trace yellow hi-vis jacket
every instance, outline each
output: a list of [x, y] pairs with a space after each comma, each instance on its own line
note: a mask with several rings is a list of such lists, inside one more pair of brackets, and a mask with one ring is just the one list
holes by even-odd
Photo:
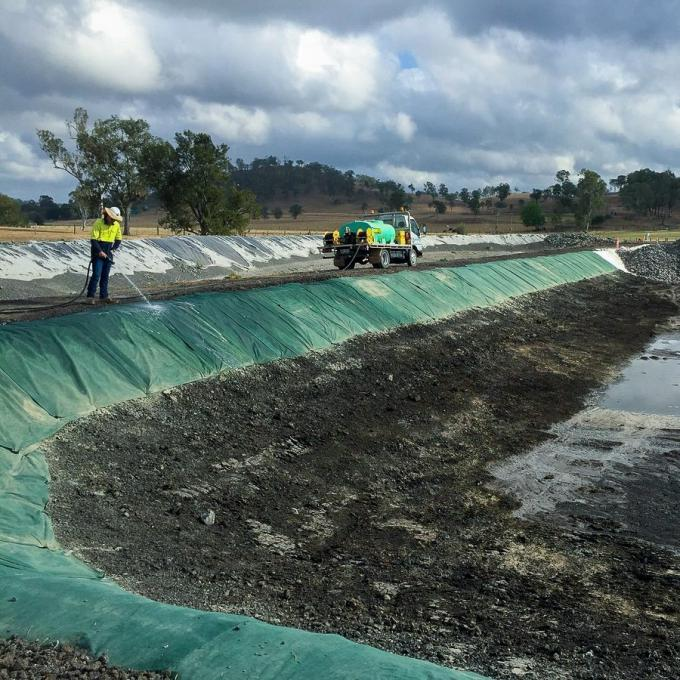
[[106, 224], [103, 218], [99, 218], [92, 224], [91, 240], [107, 243], [112, 243], [122, 240], [122, 234], [119, 222], [115, 221], [110, 225]]

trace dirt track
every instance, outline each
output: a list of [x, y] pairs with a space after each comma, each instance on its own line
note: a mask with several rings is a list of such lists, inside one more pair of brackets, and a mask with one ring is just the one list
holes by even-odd
[[172, 603], [250, 614], [271, 622], [333, 632], [392, 651], [479, 671], [497, 678], [670, 679], [679, 677], [680, 558], [613, 529], [596, 534], [562, 529], [557, 523], [513, 519], [516, 501], [489, 486], [489, 466], [547, 439], [547, 428], [577, 412], [589, 390], [609, 380], [623, 359], [642, 348], [659, 322], [678, 311], [661, 289], [619, 274], [535, 295], [500, 309], [470, 312], [437, 325], [406, 328], [386, 335], [359, 338], [322, 354], [231, 373], [155, 397], [110, 408], [67, 427], [47, 447], [54, 482], [50, 509], [60, 541], [134, 591]]

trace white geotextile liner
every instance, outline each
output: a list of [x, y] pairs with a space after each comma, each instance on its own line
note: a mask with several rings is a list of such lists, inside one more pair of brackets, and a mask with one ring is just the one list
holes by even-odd
[[[240, 270], [255, 268], [260, 264], [297, 257], [306, 258], [320, 257], [319, 248], [322, 244], [321, 236], [272, 236], [268, 237], [210, 236], [179, 236], [125, 241], [116, 258], [116, 273], [131, 275], [142, 272], [164, 273], [176, 267], [194, 267], [201, 269], [212, 267]], [[50, 279], [59, 275], [70, 273], [82, 274], [90, 256], [90, 241], [85, 239], [70, 241], [31, 241], [24, 243], [0, 243], [0, 279], [28, 281]], [[425, 247], [447, 245], [463, 247], [480, 244], [492, 244], [504, 246], [518, 246], [541, 242], [546, 236], [537, 234], [467, 235], [426, 235], [422, 240]]]

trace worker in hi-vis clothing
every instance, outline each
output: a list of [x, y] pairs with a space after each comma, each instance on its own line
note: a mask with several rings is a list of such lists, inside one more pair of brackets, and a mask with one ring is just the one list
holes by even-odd
[[87, 300], [89, 304], [96, 304], [95, 296], [99, 285], [101, 301], [105, 303], [114, 303], [117, 302], [108, 296], [108, 283], [110, 270], [113, 263], [113, 252], [121, 246], [122, 236], [120, 224], [122, 217], [120, 210], [116, 207], [108, 208], [104, 207], [102, 216], [93, 223], [91, 234], [91, 248], [92, 270], [87, 292]]

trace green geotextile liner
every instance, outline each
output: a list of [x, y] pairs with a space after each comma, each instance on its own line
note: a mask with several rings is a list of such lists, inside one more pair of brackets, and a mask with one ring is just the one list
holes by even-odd
[[348, 277], [307, 284], [296, 283], [246, 291], [198, 294], [153, 305], [129, 305], [33, 322], [13, 324], [0, 328], [0, 634], [81, 642], [97, 654], [106, 652], [114, 664], [149, 669], [167, 668], [180, 672], [183, 678], [221, 678], [242, 677], [263, 678], [454, 678], [478, 677], [381, 652], [337, 637], [280, 628], [242, 617], [200, 612], [159, 604], [123, 591], [59, 549], [46, 510], [49, 476], [45, 458], [37, 445], [66, 423], [97, 408], [210, 376], [227, 369], [301, 355], [367, 332], [384, 330], [411, 323], [440, 319], [466, 309], [491, 306], [528, 293], [613, 272], [615, 268], [596, 253], [584, 252], [420, 271], [407, 269], [388, 276]]
[[596, 253], [583, 252], [528, 259], [521, 259], [423, 271], [406, 270], [390, 276], [334, 279], [319, 283], [293, 284], [236, 292], [198, 294], [153, 305], [130, 305], [33, 322], [17, 323], [0, 329], [0, 446], [16, 451], [38, 442], [58, 430], [67, 421], [101, 407], [213, 375], [226, 369], [296, 356], [337, 343], [361, 333], [386, 330], [401, 325], [442, 318], [464, 309], [493, 305], [524, 294], [614, 271], [614, 267]]
[[173, 669], [183, 679], [209, 680], [215, 678], [273, 680], [325, 679], [418, 680], [450, 680], [481, 679], [478, 675], [441, 668], [432, 664], [401, 657], [349, 641], [339, 636], [315, 634], [271, 625], [242, 616], [204, 612], [162, 604], [128, 593], [106, 580], [39, 573], [19, 572], [0, 566], [0, 586], [3, 592], [0, 607], [0, 635], [14, 633], [33, 639], [57, 639], [77, 643], [96, 655], [105, 654], [118, 665], [153, 670]]
[[316, 634], [267, 624], [244, 616], [205, 612], [158, 603], [127, 592], [58, 548], [44, 512], [47, 495], [48, 472], [44, 454], [37, 448], [18, 453], [0, 449], [0, 497], [4, 524], [0, 541], [0, 638], [14, 634], [32, 640], [58, 640], [82, 646], [96, 656], [104, 654], [116, 665], [147, 670], [172, 670], [185, 680], [199, 680], [247, 678], [262, 680], [372, 679], [379, 680], [485, 680], [480, 676], [402, 657], [348, 641], [340, 636]]

